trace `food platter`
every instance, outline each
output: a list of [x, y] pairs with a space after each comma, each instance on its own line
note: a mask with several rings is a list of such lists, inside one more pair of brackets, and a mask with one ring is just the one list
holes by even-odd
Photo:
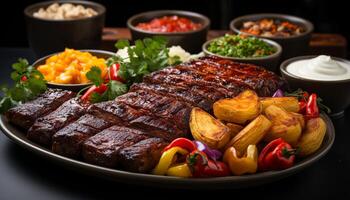
[[38, 154], [44, 158], [46, 158], [56, 162], [64, 167], [95, 176], [119, 182], [134, 184], [144, 184], [149, 186], [175, 188], [198, 189], [239, 188], [252, 186], [275, 181], [287, 177], [300, 171], [313, 164], [325, 155], [329, 151], [333, 144], [335, 137], [335, 132], [331, 119], [326, 115], [322, 114], [321, 116], [327, 124], [327, 130], [321, 147], [313, 154], [304, 159], [297, 161], [295, 165], [285, 170], [264, 172], [250, 175], [221, 177], [211, 178], [192, 179], [164, 176], [136, 173], [102, 167], [90, 164], [77, 160], [58, 155], [43, 147], [27, 139], [24, 131], [20, 130], [9, 123], [6, 118], [2, 115], [0, 121], [0, 127], [4, 134], [16, 143], [26, 149]]
[[[299, 23], [279, 17], [266, 16], [262, 19], [246, 20], [240, 29], [269, 26], [269, 30], [248, 30], [257, 36], [228, 34], [204, 43], [210, 21], [204, 16], [183, 12], [164, 11], [160, 12], [149, 12], [134, 16], [128, 22], [133, 41], [120, 39], [115, 45], [117, 52], [95, 55], [100, 50], [81, 50], [67, 47], [63, 51], [44, 57], [32, 65], [25, 59], [19, 59], [13, 66], [14, 72], [10, 75], [16, 84], [11, 88], [4, 88], [5, 96], [0, 99], [1, 128], [8, 137], [27, 149], [66, 167], [91, 175], [126, 183], [163, 187], [196, 189], [233, 188], [246, 187], [271, 182], [296, 173], [315, 162], [326, 154], [334, 142], [335, 132], [332, 122], [326, 113], [331, 115], [333, 107], [324, 105], [317, 89], [300, 87], [291, 90], [296, 84], [277, 75], [280, 58], [286, 58], [291, 55], [283, 55], [283, 43], [273, 40], [281, 37], [290, 43], [295, 43], [289, 38], [300, 37], [312, 30], [307, 21]], [[343, 80], [350, 76], [350, 72], [343, 77], [338, 75], [348, 68], [345, 61], [336, 61], [329, 56], [321, 55], [314, 58], [304, 59], [307, 75], [316, 80], [321, 77], [327, 80]], [[193, 49], [179, 42], [179, 34], [189, 41], [194, 37], [199, 38], [196, 44], [187, 42]], [[330, 65], [334, 71], [334, 78], [326, 73]], [[287, 66], [287, 71], [293, 74], [299, 73], [290, 70], [293, 63]], [[300, 74], [298, 81], [303, 81], [304, 72]], [[173, 35], [176, 39], [176, 46], [171, 43]], [[66, 5], [50, 5], [63, 9]]]

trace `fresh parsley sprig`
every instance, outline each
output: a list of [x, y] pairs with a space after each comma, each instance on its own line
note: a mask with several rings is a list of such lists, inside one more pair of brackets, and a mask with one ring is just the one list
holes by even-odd
[[46, 82], [43, 75], [37, 70], [33, 66], [29, 65], [28, 61], [26, 59], [20, 58], [17, 63], [13, 63], [12, 68], [15, 70], [11, 74], [11, 78], [14, 82], [14, 87], [1, 86], [0, 91], [4, 94], [0, 99], [0, 113], [4, 113], [10, 108], [34, 98], [41, 93], [47, 90]]
[[127, 48], [128, 56], [127, 62], [125, 59], [119, 58], [118, 61], [121, 65], [120, 69], [118, 73], [124, 80], [127, 80], [128, 86], [135, 82], [141, 82], [143, 77], [143, 76], [155, 71], [162, 69], [166, 67], [170, 64], [176, 64], [180, 62], [179, 57], [169, 57], [169, 50], [167, 47], [167, 39], [164, 37], [156, 36], [151, 38], [145, 38], [142, 40], [136, 40], [134, 46], [130, 46], [129, 40], [119, 40], [115, 45], [117, 49], [122, 49]]

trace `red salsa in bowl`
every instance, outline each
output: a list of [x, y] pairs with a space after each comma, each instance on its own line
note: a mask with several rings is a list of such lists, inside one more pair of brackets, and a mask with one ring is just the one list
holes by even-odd
[[200, 29], [202, 26], [202, 24], [193, 22], [193, 21], [189, 19], [184, 17], [180, 17], [176, 15], [172, 15], [174, 16], [164, 16], [159, 18], [155, 18], [148, 22], [138, 23], [136, 26], [136, 28], [146, 31], [161, 33], [166, 33], [185, 32], [194, 31]]

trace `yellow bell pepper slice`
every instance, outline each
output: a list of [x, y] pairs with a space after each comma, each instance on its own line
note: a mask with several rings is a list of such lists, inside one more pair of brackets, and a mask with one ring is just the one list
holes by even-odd
[[170, 167], [174, 160], [174, 156], [178, 153], [184, 155], [188, 154], [188, 151], [180, 147], [174, 147], [170, 149], [169, 149], [163, 153], [156, 167], [154, 168], [152, 173], [156, 175], [165, 175]]
[[256, 145], [248, 145], [246, 155], [242, 157], [239, 157], [239, 155], [235, 148], [233, 147], [228, 148], [225, 152], [223, 158], [224, 162], [228, 164], [231, 171], [234, 175], [242, 175], [248, 173], [254, 173], [257, 171], [258, 163], [258, 151]]
[[166, 175], [171, 176], [181, 177], [185, 178], [193, 176], [192, 175], [192, 174], [189, 167], [188, 167], [187, 163], [183, 163], [176, 165], [169, 168], [166, 174]]

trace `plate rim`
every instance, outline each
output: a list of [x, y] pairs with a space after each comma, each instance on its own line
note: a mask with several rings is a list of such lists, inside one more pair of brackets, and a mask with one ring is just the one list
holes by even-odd
[[[139, 184], [165, 188], [209, 189], [226, 188], [239, 188], [263, 184], [279, 180], [286, 177], [299, 172], [316, 162], [328, 153], [333, 145], [335, 138], [335, 128], [330, 118], [326, 114], [321, 114], [327, 125], [327, 134], [329, 138], [326, 144], [321, 144], [328, 146], [322, 147], [314, 154], [297, 163], [290, 168], [283, 170], [262, 172], [254, 174], [239, 176], [233, 176], [195, 179], [191, 178], [184, 178], [165, 176], [131, 172], [117, 169], [108, 168], [88, 163], [83, 161], [70, 158], [54, 153], [48, 149], [28, 140], [27, 141], [21, 138], [11, 131], [7, 126], [12, 126], [20, 132], [24, 133], [25, 132], [10, 124], [4, 115], [0, 115], [0, 128], [4, 134], [10, 139], [23, 148], [63, 165], [67, 168], [71, 168], [77, 171], [85, 173], [91, 176], [95, 176], [123, 183]], [[168, 184], [161, 184], [166, 182]], [[92, 174], [89, 172], [95, 172]], [[83, 169], [84, 171], [78, 170]]]

